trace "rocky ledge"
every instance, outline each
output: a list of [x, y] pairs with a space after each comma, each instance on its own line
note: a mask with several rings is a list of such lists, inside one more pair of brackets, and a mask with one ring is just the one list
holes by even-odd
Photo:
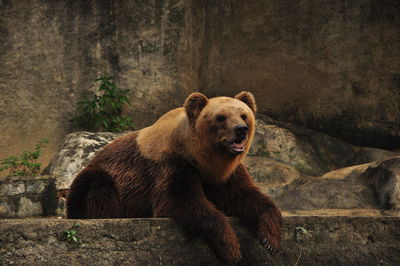
[[[258, 120], [254, 141], [249, 153], [244, 162], [254, 180], [258, 183], [262, 190], [273, 198], [279, 207], [285, 210], [342, 209], [400, 209], [400, 152], [364, 147], [357, 147], [316, 131], [301, 127], [260, 115]], [[120, 135], [109, 133], [76, 132], [67, 136], [58, 153], [43, 173], [55, 177], [56, 181], [56, 189], [60, 199], [56, 215], [63, 216], [63, 202], [72, 181], [99, 149]]]
[[[212, 252], [199, 238], [186, 236], [171, 219], [120, 219], [90, 220], [32, 219], [30, 220], [0, 220], [0, 265], [164, 265], [221, 265]], [[286, 213], [282, 249], [274, 254], [266, 251], [236, 219], [230, 219], [240, 239], [243, 259], [240, 265], [400, 265], [400, 217], [391, 214], [387, 216], [380, 214], [356, 216], [322, 216], [315, 213], [311, 216], [294, 215]], [[78, 222], [79, 226], [71, 230], [72, 226]], [[67, 231], [71, 236], [68, 242]], [[76, 243], [71, 237], [76, 236]]]

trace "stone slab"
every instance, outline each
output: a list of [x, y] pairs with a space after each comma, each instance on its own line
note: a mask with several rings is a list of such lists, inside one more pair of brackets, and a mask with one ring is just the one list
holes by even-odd
[[[212, 265], [221, 265], [210, 248], [197, 238], [186, 236], [172, 219], [114, 219], [92, 220], [34, 219], [32, 220], [0, 220], [0, 265], [14, 264], [23, 265]], [[400, 216], [296, 216], [284, 217], [284, 233], [281, 250], [276, 253], [268, 253], [236, 219], [230, 220], [238, 234], [241, 245], [243, 260], [239, 265], [400, 265]], [[61, 235], [76, 222], [80, 223], [76, 236], [80, 242], [75, 243], [62, 240]]]

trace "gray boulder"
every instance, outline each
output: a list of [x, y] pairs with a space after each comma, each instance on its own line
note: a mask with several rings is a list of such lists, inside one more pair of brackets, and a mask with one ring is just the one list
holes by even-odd
[[249, 171], [250, 175], [252, 176], [253, 180], [263, 186], [268, 187], [272, 187], [283, 186], [291, 183], [302, 176], [302, 175], [297, 169], [290, 165], [279, 162], [275, 160], [263, 157], [257, 156], [249, 156], [245, 158], [244, 163]]
[[82, 170], [99, 149], [113, 140], [122, 135], [114, 133], [106, 132], [95, 133], [89, 132], [78, 132], [67, 135], [66, 139], [56, 155], [51, 161], [44, 171], [43, 173], [57, 177], [56, 185], [58, 190], [69, 189], [70, 185], [80, 170]]
[[249, 156], [259, 156], [275, 160], [292, 166], [304, 174], [315, 176], [319, 176], [330, 171], [354, 165], [362, 164], [390, 158], [399, 154], [385, 150], [372, 148], [356, 147], [325, 134], [289, 123], [274, 120], [266, 116], [262, 116], [257, 121], [257, 126], [254, 140]]
[[386, 160], [344, 168], [329, 172], [319, 177], [302, 177], [297, 179], [292, 183], [279, 187], [272, 187], [264, 186], [264, 191], [273, 196], [280, 207], [286, 210], [336, 209], [381, 209], [400, 210], [400, 155]]
[[368, 182], [362, 174], [368, 167], [368, 165], [360, 165], [351, 167], [339, 169], [328, 173], [319, 177], [303, 177], [296, 180], [292, 183], [281, 187], [273, 188], [265, 187], [265, 192], [272, 196], [279, 206], [286, 210], [300, 210], [323, 209], [360, 209], [369, 208], [376, 209], [380, 207], [371, 188], [369, 187]]
[[355, 150], [353, 146], [322, 133], [315, 131], [282, 123], [268, 124], [261, 120], [258, 120], [254, 143], [250, 151], [250, 155], [266, 157], [292, 166], [302, 173], [317, 176], [336, 169], [348, 166], [350, 161], [353, 157]]

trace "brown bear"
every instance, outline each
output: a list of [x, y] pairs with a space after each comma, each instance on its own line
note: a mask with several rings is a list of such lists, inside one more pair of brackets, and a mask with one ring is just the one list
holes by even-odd
[[241, 92], [233, 98], [223, 97], [208, 98], [200, 93], [193, 93], [186, 99], [183, 107], [172, 110], [165, 114], [151, 126], [125, 135], [115, 140], [99, 151], [86, 168], [82, 170], [72, 183], [67, 201], [67, 218], [75, 219], [92, 218], [141, 217], [172, 217], [187, 231], [203, 236], [209, 243], [219, 258], [227, 262], [234, 262], [240, 260], [241, 256], [239, 244], [235, 233], [225, 216], [237, 216], [253, 231], [264, 246], [270, 250], [279, 249], [280, 243], [282, 220], [281, 213], [269, 197], [259, 191], [242, 162], [250, 147], [255, 131], [255, 119], [256, 105], [253, 95], [248, 92]]

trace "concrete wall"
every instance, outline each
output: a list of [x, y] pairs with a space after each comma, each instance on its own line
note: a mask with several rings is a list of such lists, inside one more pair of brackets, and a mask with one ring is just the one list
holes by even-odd
[[[117, 219], [83, 220], [47, 219], [15, 220], [0, 220], [0, 264], [5, 265], [143, 265], [222, 265], [209, 247], [197, 237], [189, 237], [170, 219]], [[241, 243], [242, 261], [237, 265], [379, 265], [400, 265], [400, 248], [399, 217], [351, 217], [293, 216], [284, 218], [284, 231], [281, 250], [276, 253], [268, 252], [236, 219], [230, 219]], [[63, 237], [64, 231], [70, 229], [75, 222], [80, 222], [76, 235], [79, 243], [69, 242]]]
[[69, 121], [72, 117], [76, 102], [95, 89], [94, 79], [102, 72], [109, 72], [120, 87], [130, 90], [131, 105], [124, 111], [132, 116], [137, 126], [142, 127], [151, 123], [162, 113], [181, 104], [190, 91], [199, 90], [211, 96], [226, 94], [231, 95], [243, 89], [254, 91], [262, 112], [280, 119], [293, 120], [364, 145], [375, 145], [393, 148], [400, 135], [400, 52], [398, 48], [400, 41], [400, 8], [397, 1], [284, 1], [207, 1], [203, 0], [187, 1], [182, 0], [142, 1], [86, 1], [44, 0], [18, 1], [0, 0], [0, 133], [0, 158], [31, 148], [40, 138], [49, 137], [51, 142], [42, 162], [47, 163], [67, 133], [77, 130]]

